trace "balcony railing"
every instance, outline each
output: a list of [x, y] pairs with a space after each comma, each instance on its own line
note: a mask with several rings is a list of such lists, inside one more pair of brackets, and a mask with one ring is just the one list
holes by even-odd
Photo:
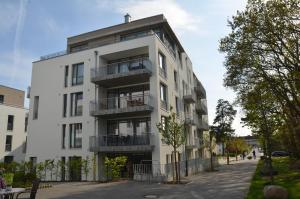
[[196, 105], [196, 111], [201, 114], [207, 114], [207, 107], [206, 100], [202, 99], [201, 100], [197, 100]]
[[137, 151], [152, 150], [151, 143], [151, 134], [149, 133], [143, 133], [145, 134], [137, 135], [108, 135], [94, 136], [90, 136], [89, 141], [90, 152], [91, 151]]
[[198, 95], [202, 98], [206, 98], [206, 92], [203, 86], [200, 81], [198, 81], [195, 86], [194, 89], [195, 90], [197, 95]]
[[187, 124], [191, 124], [192, 125], [196, 123], [196, 118], [197, 120], [196, 114], [193, 112], [185, 112], [185, 123]]
[[195, 92], [191, 91], [188, 92], [183, 95], [183, 99], [184, 99], [186, 103], [195, 103], [196, 101], [196, 97]]
[[44, 60], [53, 58], [65, 55], [68, 53], [66, 52], [68, 51], [65, 50], [61, 51], [53, 53], [43, 56], [40, 57], [40, 60]]
[[90, 114], [93, 115], [106, 115], [124, 113], [131, 112], [146, 111], [150, 111], [153, 109], [152, 104], [152, 99], [150, 95], [132, 95], [130, 96], [106, 98], [103, 98], [98, 101], [100, 102], [92, 101], [90, 103]]
[[199, 138], [192, 138], [194, 139], [191, 138], [187, 140], [186, 147], [189, 148], [199, 148], [200, 147], [200, 143]]
[[[150, 76], [152, 72], [152, 64], [151, 62], [147, 57], [143, 58], [128, 60], [122, 62], [118, 62], [106, 65], [99, 68], [92, 68], [91, 71], [91, 81], [111, 85], [111, 83], [118, 83], [118, 78], [121, 84], [127, 81], [132, 81], [136, 79], [140, 80], [141, 81], [145, 81], [145, 77]], [[129, 76], [137, 76], [134, 78], [125, 78]]]

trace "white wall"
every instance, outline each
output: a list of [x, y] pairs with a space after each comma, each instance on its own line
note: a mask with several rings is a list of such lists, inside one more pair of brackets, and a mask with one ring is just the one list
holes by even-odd
[[[13, 160], [17, 162], [19, 162], [24, 161], [25, 155], [23, 151], [24, 144], [26, 140], [27, 132], [25, 132], [25, 120], [26, 114], [28, 110], [24, 108], [17, 107], [0, 104], [0, 140], [1, 138], [0, 147], [0, 161], [3, 162], [4, 160], [4, 156], [14, 156]], [[5, 149], [6, 139], [6, 135], [12, 135], [12, 151], [10, 152], [6, 152]], [[8, 131], [7, 128], [8, 115], [13, 115], [14, 117], [13, 131]]]

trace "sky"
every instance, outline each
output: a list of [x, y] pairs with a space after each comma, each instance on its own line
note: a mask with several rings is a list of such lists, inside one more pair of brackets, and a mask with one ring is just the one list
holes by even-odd
[[[194, 72], [205, 87], [207, 94], [207, 98], [209, 117], [209, 124], [213, 122], [217, 100], [221, 98], [233, 102], [236, 96], [233, 91], [223, 86], [223, 78], [225, 71], [223, 64], [225, 56], [218, 51], [219, 40], [230, 32], [227, 21], [239, 10], [243, 10], [246, 5], [246, 0], [151, 0], [144, 1], [140, 0], [26, 0], [0, 0], [0, 84], [24, 90], [30, 85], [32, 62], [36, 60], [41, 56], [64, 50], [66, 49], [66, 38], [71, 36], [98, 29], [118, 24], [123, 23], [125, 14], [129, 13], [134, 20], [158, 14], [164, 14], [193, 63]], [[252, 134], [250, 130], [239, 123], [242, 116], [242, 111], [237, 107], [238, 112], [235, 120], [233, 124], [236, 134], [241, 135], [247, 135]]]

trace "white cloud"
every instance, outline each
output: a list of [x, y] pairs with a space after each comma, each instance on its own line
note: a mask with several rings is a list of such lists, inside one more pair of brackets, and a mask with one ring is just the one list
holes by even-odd
[[164, 14], [170, 24], [179, 34], [187, 31], [191, 32], [195, 32], [199, 33], [201, 29], [200, 28], [202, 21], [201, 17], [190, 13], [181, 6], [174, 0], [150, 0], [152, 1], [146, 0], [141, 1], [136, 0], [122, 1], [114, 1], [112, 2], [100, 0], [101, 1], [97, 1], [97, 7], [101, 9], [109, 8], [113, 8], [116, 12], [124, 15], [127, 13], [131, 14], [133, 20], [147, 17], [160, 14]]
[[10, 80], [14, 80], [14, 77], [17, 71], [17, 66], [21, 60], [20, 59], [20, 49], [19, 51], [20, 45], [20, 41], [22, 34], [24, 26], [24, 24], [26, 16], [26, 9], [28, 2], [28, 0], [21, 0], [20, 3], [18, 14], [17, 26], [15, 34], [14, 45], [13, 62], [12, 66], [11, 64], [13, 70], [12, 73], [12, 79]]
[[5, 79], [10, 80], [11, 85], [12, 84], [16, 82], [23, 82], [26, 84], [30, 83], [31, 73], [32, 63], [35, 57], [31, 55], [29, 55], [23, 52], [17, 55], [19, 58], [16, 66], [12, 67], [15, 61], [15, 54], [16, 53], [13, 52], [9, 53], [5, 53], [0, 55], [0, 71], [1, 71], [0, 75], [0, 79]]
[[4, 1], [3, 0], [0, 4], [0, 11], [1, 9], [0, 16], [0, 32], [4, 33], [14, 28], [17, 23], [18, 19], [18, 15], [16, 15], [17, 5], [12, 3], [12, 1], [8, 1], [8, 3], [7, 3]]

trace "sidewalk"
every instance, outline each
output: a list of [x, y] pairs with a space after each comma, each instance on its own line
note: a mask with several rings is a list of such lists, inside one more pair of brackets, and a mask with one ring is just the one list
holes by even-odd
[[41, 199], [52, 198], [84, 199], [88, 198], [91, 199], [95, 198], [104, 199], [108, 198], [111, 199], [117, 199], [121, 198], [128, 199], [142, 199], [146, 195], [154, 195], [161, 199], [239, 199], [244, 199], [249, 187], [251, 179], [257, 163], [257, 160], [244, 160], [236, 162], [233, 162], [229, 165], [221, 165], [218, 172], [203, 172], [196, 176], [188, 177], [192, 182], [185, 185], [150, 184], [132, 181], [108, 184], [71, 183], [60, 184], [48, 189], [40, 190], [38, 192], [37, 198]]

